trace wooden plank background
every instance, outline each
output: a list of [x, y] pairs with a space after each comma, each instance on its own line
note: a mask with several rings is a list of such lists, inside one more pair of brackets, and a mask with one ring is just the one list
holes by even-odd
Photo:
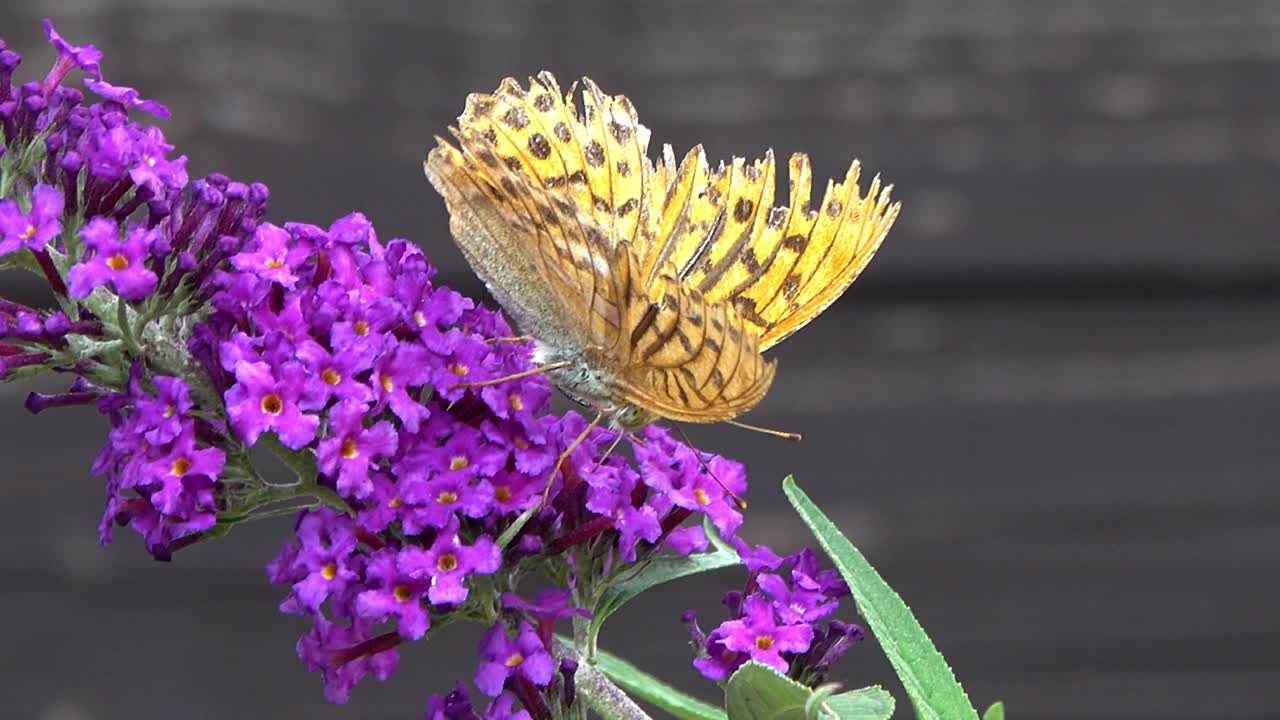
[[[165, 128], [198, 173], [216, 170], [272, 186], [272, 218], [325, 222], [354, 208], [367, 212], [384, 235], [417, 239], [452, 282], [474, 291], [418, 164], [429, 141], [459, 112], [464, 94], [548, 66], [565, 80], [584, 73], [633, 98], [657, 142], [706, 143], [712, 157], [809, 150], [820, 176], [838, 173], [853, 154], [897, 184], [907, 209], [882, 254], [848, 298], [780, 349], [780, 379], [757, 419], [806, 433], [803, 446], [772, 445], [727, 429], [694, 429], [698, 443], [745, 459], [755, 480], [748, 535], [793, 548], [802, 528], [787, 511], [776, 481], [790, 471], [830, 510], [915, 609], [978, 702], [1005, 697], [1015, 718], [1274, 718], [1280, 703], [1280, 575], [1280, 424], [1280, 94], [1280, 5], [1271, 2], [1023, 1], [592, 3], [456, 3], [428, 12], [415, 2], [185, 0], [181, 3], [67, 0], [0, 7], [0, 35], [28, 58], [22, 71], [40, 77], [48, 59], [37, 21], [51, 13], [65, 36], [104, 48], [107, 77], [170, 103], [176, 116]], [[162, 564], [149, 562], [131, 536], [102, 551], [94, 535], [103, 490], [85, 474], [105, 424], [90, 412], [27, 416], [19, 406], [26, 387], [0, 387], [0, 567], [0, 685], [8, 717], [48, 720], [417, 716], [427, 692], [444, 689], [473, 663], [474, 632], [464, 628], [407, 649], [404, 667], [390, 685], [361, 687], [348, 708], [329, 707], [292, 654], [302, 623], [278, 616], [261, 568], [287, 534], [286, 522], [250, 529]], [[682, 582], [626, 610], [606, 631], [606, 644], [711, 699], [715, 691], [688, 667], [678, 613], [691, 606], [714, 618], [719, 594], [739, 578], [730, 574]], [[869, 644], [841, 667], [848, 682], [892, 684], [890, 669]], [[35, 285], [3, 275], [2, 291], [31, 299]]]

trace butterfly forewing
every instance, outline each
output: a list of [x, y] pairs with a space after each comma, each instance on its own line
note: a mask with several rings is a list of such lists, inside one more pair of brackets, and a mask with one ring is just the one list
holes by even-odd
[[470, 96], [458, 126], [464, 132], [475, 130], [490, 140], [499, 159], [529, 176], [534, 186], [571, 199], [578, 208], [593, 218], [609, 242], [647, 242], [656, 229], [656, 219], [651, 219], [648, 203], [652, 197], [653, 169], [646, 155], [650, 132], [638, 122], [633, 105], [624, 96], [608, 97], [588, 78], [583, 81], [583, 113], [575, 109], [573, 91], [564, 95], [552, 73], [542, 72], [524, 89], [514, 78], [506, 78], [494, 94]]

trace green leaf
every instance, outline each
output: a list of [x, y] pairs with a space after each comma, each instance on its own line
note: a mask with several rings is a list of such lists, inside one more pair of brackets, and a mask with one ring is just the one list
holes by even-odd
[[895, 708], [895, 701], [891, 695], [878, 686], [872, 686], [831, 696], [826, 701], [826, 708], [842, 720], [890, 720]]
[[784, 493], [830, 557], [849, 586], [858, 608], [878, 640], [913, 702], [919, 717], [925, 720], [942, 720], [977, 719], [978, 715], [945, 661], [897, 593], [890, 588], [865, 558], [796, 484], [789, 475], [783, 482]]
[[632, 694], [656, 706], [680, 720], [727, 720], [725, 713], [716, 707], [692, 697], [641, 670], [627, 661], [599, 649], [594, 660], [595, 666], [616, 684]]
[[527, 509], [523, 512], [502, 532], [497, 541], [497, 544], [500, 549], [504, 549], [514, 538], [524, 526], [541, 508], [540, 504]]
[[811, 689], [783, 675], [771, 667], [753, 661], [745, 664], [731, 675], [725, 686], [725, 701], [728, 717], [732, 720], [807, 720], [806, 710], [808, 701], [813, 693]]
[[742, 666], [730, 678], [725, 686], [726, 706], [729, 720], [889, 720], [895, 706], [893, 698], [879, 687], [870, 687], [834, 695], [836, 685], [827, 685], [814, 690], [788, 677], [769, 666], [753, 661]]
[[651, 587], [687, 576], [735, 565], [740, 562], [737, 553], [726, 545], [715, 533], [714, 528], [707, 526], [708, 539], [717, 549], [709, 552], [699, 553], [683, 557], [666, 555], [656, 557], [647, 561], [632, 574], [615, 581], [605, 592], [593, 610], [593, 616], [588, 630], [589, 646], [594, 646], [596, 638], [605, 620], [630, 600]]
[[1004, 720], [1005, 716], [1003, 701], [997, 701], [987, 709], [983, 716], [983, 720]]

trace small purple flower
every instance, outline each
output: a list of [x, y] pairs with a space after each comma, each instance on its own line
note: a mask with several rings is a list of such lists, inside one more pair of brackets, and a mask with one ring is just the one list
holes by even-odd
[[441, 529], [430, 548], [424, 549], [418, 546], [408, 546], [401, 553], [400, 566], [411, 579], [429, 581], [428, 599], [435, 605], [456, 604], [465, 601], [469, 593], [463, 581], [471, 574], [493, 574], [501, 565], [501, 552], [493, 541], [487, 536], [479, 536], [472, 545], [465, 545], [458, 534], [459, 525], [456, 517], [450, 524]]
[[498, 622], [482, 638], [479, 648], [481, 661], [474, 678], [475, 685], [482, 692], [491, 697], [498, 697], [502, 692], [507, 679], [517, 675], [540, 687], [545, 687], [551, 682], [555, 669], [555, 662], [532, 625], [524, 620], [519, 625], [516, 639], [509, 638], [504, 623]]
[[137, 155], [136, 160], [129, 169], [130, 178], [139, 186], [148, 188], [157, 195], [161, 195], [168, 189], [179, 190], [188, 184], [185, 155], [171, 160], [165, 156], [174, 147], [165, 142], [162, 132], [156, 127], [148, 127], [137, 136], [134, 148]]
[[153, 100], [143, 100], [136, 89], [129, 87], [113, 85], [99, 79], [88, 78], [85, 83], [89, 90], [109, 101], [121, 104], [126, 110], [139, 109], [161, 119], [168, 119], [172, 115], [165, 105]]
[[341, 704], [347, 701], [353, 687], [366, 675], [371, 675], [379, 681], [386, 681], [394, 672], [399, 663], [398, 638], [393, 635], [372, 636], [371, 622], [355, 619], [349, 625], [336, 624], [317, 614], [312, 630], [297, 642], [297, 654], [309, 670], [322, 672], [325, 696], [330, 702]]
[[745, 471], [741, 464], [715, 455], [703, 466], [695, 453], [699, 452], [671, 439], [669, 430], [649, 427], [645, 432], [646, 445], [636, 451], [646, 483], [655, 489], [667, 495], [676, 506], [707, 515], [723, 537], [733, 536], [743, 519], [730, 492], [740, 495], [746, 491]]
[[371, 470], [379, 460], [389, 457], [395, 452], [399, 437], [389, 421], [379, 421], [366, 429], [364, 422], [369, 407], [356, 401], [343, 401], [329, 412], [329, 437], [320, 441], [316, 453], [318, 469], [328, 475], [336, 477], [336, 490], [345, 497], [366, 498], [374, 491], [370, 475]]
[[292, 584], [293, 595], [301, 609], [311, 613], [316, 613], [327, 598], [340, 595], [360, 579], [360, 556], [357, 552], [358, 544], [354, 527], [347, 515], [325, 508], [304, 513], [295, 532], [299, 546], [292, 563], [301, 577]]
[[47, 38], [58, 52], [58, 57], [43, 84], [44, 95], [49, 95], [53, 90], [72, 69], [78, 67], [91, 77], [97, 79], [101, 78], [100, 62], [103, 54], [93, 45], [76, 46], [69, 43], [55, 30], [51, 20], [45, 19], [43, 23]]
[[359, 617], [374, 622], [381, 622], [390, 618], [396, 619], [398, 632], [404, 639], [415, 640], [422, 637], [430, 627], [430, 617], [423, 601], [432, 581], [431, 576], [413, 575], [420, 569], [422, 548], [414, 545], [400, 550], [388, 547], [373, 554], [367, 562], [366, 581], [373, 587], [360, 593], [356, 598], [355, 611]]
[[0, 257], [10, 254], [22, 248], [38, 251], [43, 250], [50, 241], [61, 233], [63, 227], [60, 219], [64, 209], [64, 197], [62, 192], [46, 184], [38, 183], [32, 191], [32, 205], [30, 213], [21, 213], [15, 201], [8, 199], [0, 202]]
[[509, 693], [504, 693], [493, 700], [483, 713], [481, 720], [532, 720], [532, 716], [527, 710], [515, 708], [516, 697]]
[[375, 397], [372, 388], [355, 378], [371, 368], [371, 362], [366, 354], [350, 349], [336, 353], [331, 353], [315, 341], [304, 341], [296, 349], [296, 354], [312, 375], [319, 378], [321, 382], [315, 384], [316, 390], [305, 409], [320, 409], [329, 403], [331, 398], [340, 401], [354, 401], [362, 403], [372, 403]]
[[444, 528], [456, 519], [459, 513], [471, 518], [483, 518], [489, 513], [493, 505], [493, 488], [485, 479], [472, 482], [455, 475], [447, 475], [433, 480], [414, 478], [406, 479], [399, 493], [406, 506], [403, 519], [404, 532], [411, 535], [420, 533], [427, 528]]
[[135, 416], [139, 425], [146, 428], [144, 435], [147, 441], [153, 445], [162, 445], [171, 441], [180, 434], [186, 414], [193, 406], [188, 386], [182, 379], [171, 376], [157, 375], [153, 379], [157, 392], [154, 396], [141, 391], [135, 394]]
[[294, 273], [310, 255], [310, 249], [303, 244], [294, 242], [287, 231], [269, 222], [258, 226], [250, 246], [232, 258], [232, 265], [241, 272], [252, 273], [264, 279], [278, 284], [288, 289], [293, 289], [298, 281], [298, 276]]
[[782, 625], [777, 622], [771, 603], [762, 596], [753, 595], [744, 599], [742, 618], [722, 623], [724, 647], [735, 652], [747, 654], [754, 660], [768, 665], [785, 674], [790, 666], [781, 653], [802, 653], [808, 650], [813, 638], [813, 626], [806, 624]]
[[637, 508], [633, 502], [634, 491], [639, 478], [630, 467], [605, 465], [596, 472], [588, 475], [589, 488], [585, 507], [593, 512], [614, 519], [614, 527], [620, 533], [619, 548], [622, 559], [633, 563], [637, 557], [636, 545], [641, 540], [652, 543], [662, 535], [662, 528], [655, 508], [646, 503]]
[[[183, 496], [186, 491], [185, 481], [189, 477], [204, 477], [215, 479], [219, 477], [225, 464], [225, 452], [216, 448], [197, 448], [193, 429], [189, 427], [174, 440], [166, 455], [151, 463], [150, 477], [159, 481], [160, 488], [151, 497], [156, 509], [168, 515], [180, 514], [185, 500]], [[130, 486], [126, 480], [124, 487]]]
[[812, 623], [830, 615], [838, 608], [839, 600], [819, 591], [800, 588], [791, 589], [782, 577], [769, 573], [761, 573], [756, 578], [756, 584], [773, 602], [774, 609], [781, 620], [786, 623]]
[[428, 697], [425, 720], [479, 720], [474, 710], [466, 687], [460, 680], [455, 686], [454, 690], [444, 695], [434, 694]]
[[254, 445], [263, 431], [274, 431], [285, 446], [297, 450], [311, 443], [319, 425], [319, 417], [301, 412], [297, 403], [303, 396], [308, 379], [304, 368], [296, 362], [285, 363], [274, 373], [268, 364], [260, 362], [241, 362], [235, 368], [236, 384], [227, 391], [226, 398], [228, 417], [234, 430], [249, 445]]
[[143, 300], [156, 289], [159, 277], [146, 266], [145, 262], [158, 231], [140, 226], [130, 226], [123, 237], [117, 224], [103, 217], [95, 217], [80, 232], [81, 237], [92, 254], [89, 259], [73, 266], [68, 273], [68, 284], [71, 295], [77, 298], [87, 297], [95, 288], [109, 283], [122, 298], [133, 301]]
[[430, 380], [430, 359], [427, 351], [419, 346], [402, 343], [375, 363], [371, 383], [378, 400], [378, 408], [390, 406], [391, 410], [401, 421], [405, 429], [411, 433], [417, 432], [421, 423], [427, 419], [428, 411], [418, 399], [409, 392], [412, 388], [420, 387]]

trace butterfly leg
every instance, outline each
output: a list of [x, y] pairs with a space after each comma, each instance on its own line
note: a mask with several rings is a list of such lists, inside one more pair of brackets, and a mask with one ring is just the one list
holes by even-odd
[[482, 387], [492, 385], [498, 384], [570, 366], [572, 363], [568, 361], [545, 364], [532, 369], [488, 380], [470, 383], [460, 383], [450, 386], [448, 390]]
[[543, 507], [547, 504], [553, 483], [563, 464], [571, 454], [575, 450], [582, 444], [593, 429], [598, 426], [603, 417], [604, 412], [598, 412], [592, 420], [575, 439], [558, 457], [548, 478], [539, 507]]
[[747, 502], [739, 495], [725, 485], [711, 469], [709, 465], [702, 456], [702, 451], [696, 448], [682, 428], [677, 425], [672, 425], [680, 436], [693, 453], [699, 464], [702, 471], [707, 473], [716, 483], [735, 503], [740, 510], [745, 511], [748, 507]]
[[623, 439], [630, 436], [631, 434], [619, 432], [604, 454], [600, 458], [595, 465], [593, 470], [598, 470], [617, 447], [621, 441]]

